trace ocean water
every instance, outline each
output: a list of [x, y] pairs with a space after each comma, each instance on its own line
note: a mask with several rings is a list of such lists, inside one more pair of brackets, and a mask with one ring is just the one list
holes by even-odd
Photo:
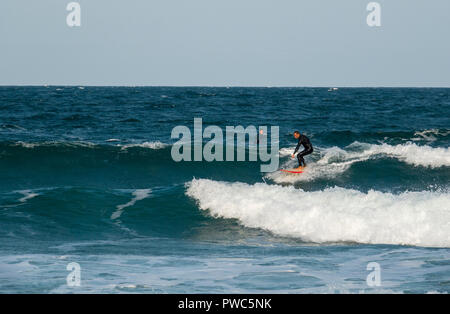
[[[450, 89], [344, 88], [335, 90], [324, 88], [199, 88], [139, 87], [48, 87], [0, 87], [0, 293], [384, 293], [449, 293], [450, 286]], [[295, 146], [292, 131], [299, 130], [309, 136], [316, 151], [306, 158], [309, 168], [301, 175], [260, 172], [260, 162], [173, 162], [171, 155], [172, 144], [171, 131], [175, 126], [183, 125], [193, 129], [194, 118], [202, 118], [204, 126], [280, 126], [279, 152], [281, 168], [296, 166], [289, 156]], [[67, 286], [67, 265], [73, 262], [80, 265], [81, 286]], [[366, 280], [372, 271], [368, 263], [379, 263], [379, 286], [368, 285]]]

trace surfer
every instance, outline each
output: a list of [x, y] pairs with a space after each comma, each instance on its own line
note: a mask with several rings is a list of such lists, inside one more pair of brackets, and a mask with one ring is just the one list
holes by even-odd
[[298, 141], [298, 143], [296, 147], [294, 152], [291, 157], [294, 158], [300, 147], [301, 146], [303, 145], [304, 149], [304, 150], [299, 153], [298, 152], [297, 158], [299, 162], [299, 166], [298, 169], [302, 169], [306, 167], [306, 163], [303, 157], [312, 153], [313, 151], [313, 147], [309, 139], [309, 138], [297, 131], [294, 132], [294, 136]]

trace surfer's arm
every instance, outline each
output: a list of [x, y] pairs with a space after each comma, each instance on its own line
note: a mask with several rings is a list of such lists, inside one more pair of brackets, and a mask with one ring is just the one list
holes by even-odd
[[302, 141], [299, 141], [294, 151], [293, 155], [295, 155], [298, 151], [302, 143], [300, 142]]

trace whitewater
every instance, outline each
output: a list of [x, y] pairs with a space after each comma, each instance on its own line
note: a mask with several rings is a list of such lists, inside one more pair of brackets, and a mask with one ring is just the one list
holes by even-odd
[[241, 183], [230, 183], [201, 179], [190, 181], [187, 188], [187, 195], [195, 199], [202, 210], [209, 210], [212, 216], [219, 218], [236, 219], [244, 226], [252, 228], [262, 228], [280, 236], [296, 237], [307, 242], [325, 243], [350, 242], [373, 244], [390, 244], [435, 247], [450, 247], [450, 194], [434, 192], [406, 192], [398, 195], [373, 191], [365, 193], [354, 190], [336, 187], [318, 191], [308, 192], [292, 187], [285, 187], [260, 183], [252, 185]]
[[[313, 155], [314, 161], [309, 164], [302, 176], [293, 176], [278, 172], [268, 173], [265, 177], [273, 180], [277, 183], [290, 183], [298, 181], [311, 181], [320, 178], [331, 178], [336, 177], [349, 169], [352, 165], [370, 160], [383, 159], [393, 159], [415, 167], [422, 167], [432, 169], [450, 167], [450, 148], [438, 147], [434, 147], [427, 145], [420, 145], [408, 141], [402, 144], [392, 145], [386, 143], [376, 144], [354, 142], [343, 148], [335, 146], [331, 147], [319, 147]], [[282, 148], [279, 152], [280, 157], [288, 157], [294, 152], [293, 148]], [[297, 166], [296, 160], [288, 160], [281, 164], [281, 168], [292, 168]]]

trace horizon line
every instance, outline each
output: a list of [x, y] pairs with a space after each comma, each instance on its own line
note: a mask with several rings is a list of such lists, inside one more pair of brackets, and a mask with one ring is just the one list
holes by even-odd
[[384, 85], [374, 86], [376, 85], [368, 86], [358, 85], [350, 86], [328, 85], [306, 85], [302, 86], [286, 85], [287, 86], [280, 85], [268, 86], [258, 85], [139, 85], [135, 85], [131, 84], [127, 85], [102, 85], [64, 84], [0, 84], [0, 87], [127, 87], [131, 88], [138, 87], [169, 88], [336, 88], [340, 89], [349, 88], [450, 88], [450, 86], [390, 86]]

